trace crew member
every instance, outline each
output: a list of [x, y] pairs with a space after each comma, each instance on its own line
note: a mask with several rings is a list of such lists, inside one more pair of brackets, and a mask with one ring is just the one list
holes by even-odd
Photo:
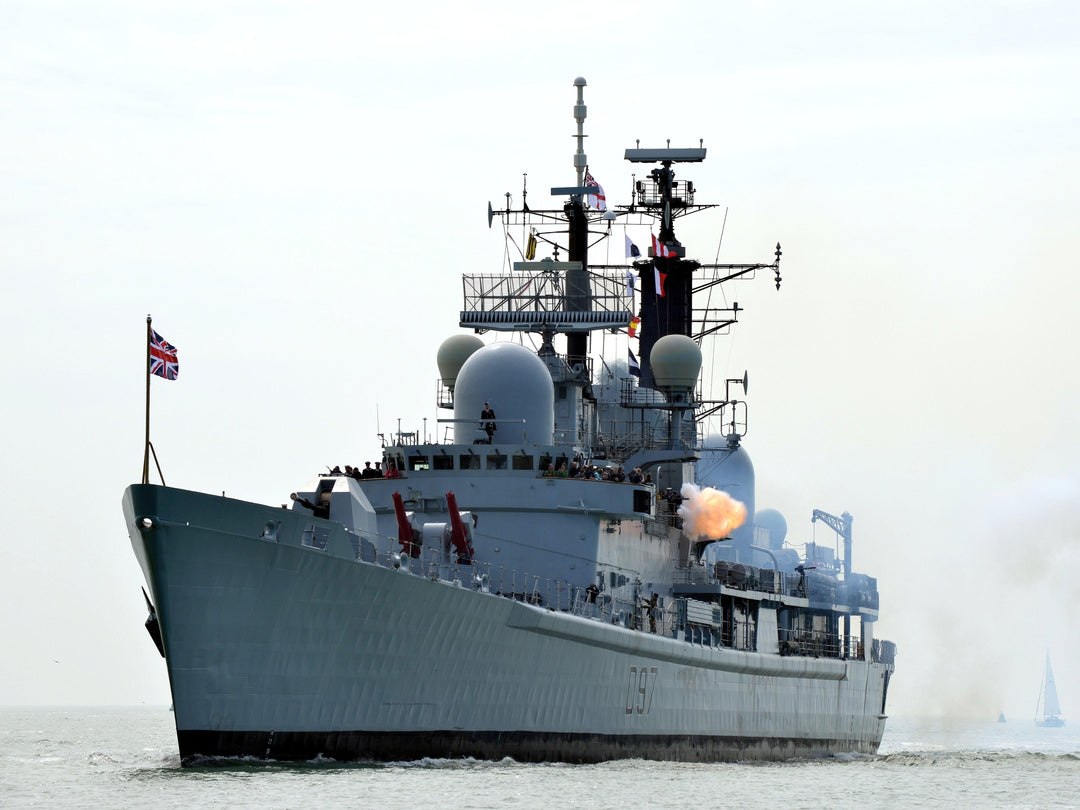
[[649, 600], [643, 600], [643, 606], [647, 612], [649, 623], [649, 632], [656, 633], [656, 611], [658, 603], [658, 593], [654, 592]]
[[497, 429], [497, 424], [493, 421], [496, 417], [494, 412], [491, 408], [489, 402], [485, 402], [481, 415], [482, 426], [486, 433], [488, 438], [487, 440], [489, 444], [493, 442], [493, 434]]

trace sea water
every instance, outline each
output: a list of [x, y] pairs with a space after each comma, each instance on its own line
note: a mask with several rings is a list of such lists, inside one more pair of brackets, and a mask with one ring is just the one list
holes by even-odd
[[1070, 728], [1041, 729], [1028, 720], [1007, 723], [890, 718], [879, 754], [776, 763], [692, 764], [630, 760], [591, 765], [535, 764], [434, 759], [386, 764], [345, 764], [323, 761], [295, 764], [254, 762], [181, 769], [172, 715], [166, 708], [116, 708], [0, 709], [0, 807], [186, 808], [203, 807], [260, 808], [511, 808], [697, 808], [745, 806], [779, 808], [896, 807], [903, 808], [1080, 807], [1080, 734]]

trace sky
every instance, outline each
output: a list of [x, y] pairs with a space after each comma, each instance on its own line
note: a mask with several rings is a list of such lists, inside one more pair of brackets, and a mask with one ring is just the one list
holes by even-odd
[[[784, 247], [781, 291], [764, 275], [726, 290], [745, 310], [734, 330], [705, 348], [707, 372], [716, 381], [749, 373], [749, 431], [744, 442], [757, 470], [757, 507], [783, 511], [792, 543], [834, 541], [811, 510], [854, 514], [854, 568], [878, 577], [882, 614], [874, 632], [899, 644], [889, 712], [900, 715], [1031, 718], [1048, 649], [1066, 717], [1080, 713], [1080, 429], [1076, 354], [1080, 201], [1080, 7], [1068, 2], [698, 3], [543, 4], [405, 2], [373, 10], [339, 2], [0, 2], [0, 344], [0, 374], [8, 381], [0, 426], [10, 528], [0, 554], [0, 705], [168, 704], [166, 669], [145, 632], [141, 577], [121, 517], [121, 492], [142, 474], [146, 317], [181, 352], [178, 381], [153, 380], [152, 437], [167, 484], [275, 504], [327, 466], [376, 459], [379, 432], [434, 426], [438, 344], [458, 329], [462, 273], [500, 273], [506, 243], [486, 222], [487, 203], [518, 202], [525, 173], [532, 204], [572, 181], [574, 77], [585, 76], [589, 165], [613, 205], [628, 202], [634, 167], [622, 160], [625, 147], [706, 145], [708, 160], [681, 172], [716, 209], [679, 222], [679, 238], [701, 261], [770, 262], [776, 241]], [[620, 225], [609, 247], [593, 248], [592, 259], [623, 260]]]

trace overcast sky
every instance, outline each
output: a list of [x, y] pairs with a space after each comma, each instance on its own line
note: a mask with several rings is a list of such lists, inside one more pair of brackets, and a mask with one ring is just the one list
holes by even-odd
[[[499, 273], [505, 243], [484, 215], [528, 179], [531, 204], [572, 180], [574, 77], [585, 76], [589, 162], [611, 204], [626, 203], [634, 167], [621, 159], [626, 146], [707, 146], [707, 162], [680, 171], [716, 209], [679, 228], [691, 254], [705, 261], [770, 261], [777, 240], [784, 246], [782, 291], [762, 277], [727, 290], [746, 310], [734, 332], [705, 350], [711, 378], [750, 375], [748, 448], [757, 469], [757, 507], [783, 511], [792, 543], [834, 539], [809, 521], [813, 508], [855, 515], [854, 568], [878, 577], [882, 611], [876, 634], [900, 645], [889, 710], [894, 714], [1033, 715], [1045, 650], [1052, 650], [1065, 715], [1080, 718], [1080, 437], [1077, 327], [1080, 200], [1080, 19], [1074, 2], [703, 3], [387, 4], [269, 2], [0, 2], [0, 327], [7, 534], [0, 550], [0, 704], [168, 704], [166, 669], [143, 628], [142, 580], [120, 514], [122, 490], [142, 473], [145, 316], [180, 350], [180, 380], [153, 380], [153, 437], [167, 484], [277, 504], [324, 466], [375, 459], [379, 431], [435, 424], [436, 349], [457, 328], [462, 273]], [[621, 225], [610, 248], [594, 248], [593, 258], [622, 259]]]

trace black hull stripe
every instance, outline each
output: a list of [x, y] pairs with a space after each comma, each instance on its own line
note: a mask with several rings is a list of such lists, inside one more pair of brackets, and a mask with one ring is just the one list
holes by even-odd
[[409, 761], [424, 758], [474, 758], [493, 761], [508, 757], [523, 762], [557, 761], [582, 764], [626, 758], [695, 762], [770, 760], [823, 757], [841, 753], [876, 754], [879, 741], [729, 737], [698, 735], [611, 735], [578, 733], [433, 731], [429, 732], [307, 732], [255, 731], [222, 732], [203, 730], [177, 731], [181, 758], [184, 766], [214, 764], [206, 758], [251, 758], [288, 761], [308, 761], [319, 757], [342, 761]]

